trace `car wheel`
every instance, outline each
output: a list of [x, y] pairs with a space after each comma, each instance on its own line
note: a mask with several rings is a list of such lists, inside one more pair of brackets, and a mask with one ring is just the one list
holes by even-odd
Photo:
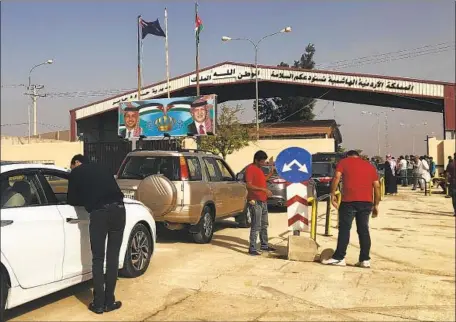
[[235, 217], [235, 221], [238, 223], [239, 227], [244, 228], [250, 228], [251, 226], [251, 216], [250, 211], [248, 206], [246, 205], [245, 209], [242, 215], [239, 215]]
[[214, 229], [214, 217], [211, 210], [209, 206], [205, 206], [202, 213], [201, 219], [197, 225], [198, 227], [197, 232], [192, 234], [193, 239], [195, 243], [202, 244], [208, 243], [212, 240]]
[[121, 276], [133, 278], [140, 276], [146, 271], [149, 265], [152, 254], [153, 249], [153, 245], [152, 238], [147, 228], [142, 224], [136, 224], [130, 235], [124, 260], [124, 266], [121, 272]]
[[4, 272], [2, 270], [0, 273], [0, 321], [5, 321], [4, 316], [6, 304], [8, 292], [8, 286], [6, 277]]

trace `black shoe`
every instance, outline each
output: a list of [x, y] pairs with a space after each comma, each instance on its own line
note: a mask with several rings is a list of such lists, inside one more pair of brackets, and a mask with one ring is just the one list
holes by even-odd
[[264, 251], [272, 252], [276, 251], [276, 249], [270, 246], [266, 247], [261, 247], [261, 250]]
[[122, 304], [122, 302], [120, 301], [116, 301], [110, 305], [106, 305], [104, 311], [104, 312], [108, 312], [116, 310], [121, 308]]
[[262, 254], [261, 253], [257, 251], [256, 250], [252, 251], [249, 250], [249, 254], [253, 256], [257, 256]]
[[104, 308], [101, 306], [99, 307], [95, 306], [93, 302], [91, 302], [88, 307], [88, 309], [94, 313], [98, 314], [102, 314], [104, 312]]

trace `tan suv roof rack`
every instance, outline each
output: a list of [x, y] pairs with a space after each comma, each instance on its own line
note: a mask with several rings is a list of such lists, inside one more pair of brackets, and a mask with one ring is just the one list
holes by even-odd
[[210, 151], [197, 149], [181, 149], [165, 150], [147, 149], [142, 148], [137, 148], [137, 149], [130, 151], [132, 152], [147, 151], [151, 151], [174, 152], [180, 152], [199, 153], [203, 153], [210, 154], [214, 155], [214, 153]]

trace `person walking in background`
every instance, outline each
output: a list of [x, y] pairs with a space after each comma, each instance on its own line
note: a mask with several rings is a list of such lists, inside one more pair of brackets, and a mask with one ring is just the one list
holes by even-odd
[[396, 171], [396, 162], [392, 159], [391, 155], [387, 155], [384, 167], [385, 169], [385, 194], [397, 195], [397, 180], [395, 175]]
[[454, 153], [454, 159], [450, 160], [452, 161], [448, 163], [445, 173], [446, 171], [446, 177], [449, 184], [449, 194], [451, 195], [453, 206], [454, 212], [454, 216], [456, 216], [456, 165], [454, 160], [456, 160], [456, 153]]
[[[357, 151], [352, 150], [347, 153], [347, 158], [343, 159], [337, 164], [334, 178], [331, 184], [331, 202], [336, 209], [339, 208], [339, 231], [338, 235], [337, 248], [331, 259], [322, 260], [322, 264], [327, 265], [346, 266], [345, 260], [346, 252], [348, 246], [353, 219], [355, 219], [359, 238], [360, 248], [359, 262], [355, 266], [366, 268], [370, 268], [370, 254], [371, 242], [369, 230], [369, 218], [372, 211], [373, 217], [378, 217], [380, 197], [380, 184], [376, 169], [368, 162], [360, 158]], [[338, 206], [337, 198], [335, 193], [341, 179], [343, 179], [342, 203]]]
[[414, 156], [413, 159], [414, 160], [413, 167], [413, 185], [412, 190], [416, 190], [418, 185], [419, 185], [421, 190], [425, 189], [422, 186], [420, 170], [422, 167], [422, 163], [419, 157], [418, 156]]
[[400, 156], [398, 165], [399, 175], [401, 179], [402, 186], [406, 187], [408, 185], [407, 176], [407, 165], [408, 167], [407, 160], [402, 156]]
[[257, 243], [258, 235], [259, 233], [261, 246], [260, 249], [264, 251], [275, 251], [275, 249], [268, 244], [268, 216], [267, 199], [272, 195], [271, 191], [267, 189], [267, 182], [274, 172], [274, 166], [266, 177], [261, 167], [265, 165], [268, 155], [262, 150], [256, 152], [253, 159], [253, 163], [247, 166], [245, 173], [245, 180], [248, 192], [247, 200], [249, 209], [252, 219], [250, 234], [249, 254], [254, 256], [260, 254], [257, 249]]
[[421, 187], [423, 183], [423, 187], [427, 187], [426, 186], [431, 180], [430, 171], [429, 173], [430, 168], [425, 156], [421, 156], [420, 159], [419, 175], [421, 179], [420, 180], [420, 187]]
[[[84, 206], [90, 216], [89, 231], [92, 255], [93, 294], [94, 298], [93, 302], [89, 304], [89, 310], [97, 314], [112, 311], [120, 308], [122, 304], [120, 301], [115, 301], [114, 293], [117, 281], [119, 262], [119, 254], [125, 226], [126, 216], [123, 200], [124, 196], [113, 176], [106, 168], [90, 162], [83, 156], [79, 154], [73, 157], [71, 161], [71, 171], [68, 186], [68, 204], [75, 206]], [[106, 254], [106, 280], [104, 274], [105, 252]], [[108, 238], [106, 250], [106, 238]]]
[[430, 172], [431, 178], [434, 178], [436, 173], [436, 165], [433, 159], [433, 157], [431, 157], [429, 158], [429, 162]]

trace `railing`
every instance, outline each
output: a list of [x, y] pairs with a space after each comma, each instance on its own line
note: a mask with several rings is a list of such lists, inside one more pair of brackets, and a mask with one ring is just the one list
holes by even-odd
[[385, 181], [384, 177], [381, 177], [380, 179], [380, 183], [381, 197], [381, 201], [385, 195]]
[[[431, 181], [427, 182], [425, 180], [422, 176], [417, 176], [412, 174], [411, 176], [403, 176], [397, 175], [394, 177], [396, 181], [397, 180], [399, 179], [402, 181], [404, 178], [409, 186], [411, 182], [412, 183], [414, 183], [418, 178], [418, 184], [421, 188], [421, 184], [419, 182], [420, 180], [424, 180], [424, 190], [425, 196], [431, 196], [432, 194], [432, 186], [431, 182], [436, 178], [431, 178]], [[381, 194], [384, 195], [384, 194], [385, 193]]]
[[[331, 209], [331, 199], [330, 194], [326, 194], [315, 199], [312, 197], [308, 198], [308, 203], [311, 207], [311, 229], [310, 234], [312, 239], [316, 241], [317, 226], [318, 206], [318, 202], [326, 200], [327, 202], [326, 215], [325, 232], [325, 236], [330, 236]], [[340, 191], [336, 191], [336, 195], [338, 199], [338, 206], [341, 202], [341, 195]]]
[[[332, 203], [330, 194], [326, 194], [315, 199], [312, 197], [308, 198], [308, 204], [312, 207], [311, 212], [311, 227], [310, 234], [312, 239], [316, 241], [317, 226], [318, 208], [318, 202], [327, 200], [325, 219], [325, 231], [324, 236], [331, 236], [331, 215]], [[380, 178], [381, 200], [385, 194], [385, 185], [384, 178]], [[340, 205], [342, 200], [342, 196], [341, 191], [336, 191], [336, 194], [338, 206], [338, 209]], [[339, 216], [337, 215], [337, 228], [339, 225]]]
[[[325, 219], [325, 231], [324, 236], [331, 236], [331, 215], [332, 203], [330, 194], [326, 194], [317, 198], [311, 197], [308, 198], [308, 204], [312, 207], [311, 212], [311, 224], [310, 235], [312, 239], [316, 241], [318, 209], [318, 202], [327, 200]], [[381, 200], [383, 200], [385, 193], [385, 182], [384, 177], [380, 178], [380, 182]], [[445, 180], [445, 190], [446, 196], [444, 197], [450, 198], [449, 189], [449, 185], [445, 178], [440, 177], [438, 178], [434, 178], [432, 179]], [[426, 183], [425, 194], [430, 196], [432, 193], [432, 186], [431, 182]], [[342, 196], [340, 191], [336, 191], [338, 206], [339, 207], [341, 203]], [[337, 215], [337, 228], [339, 225], [339, 216]]]

